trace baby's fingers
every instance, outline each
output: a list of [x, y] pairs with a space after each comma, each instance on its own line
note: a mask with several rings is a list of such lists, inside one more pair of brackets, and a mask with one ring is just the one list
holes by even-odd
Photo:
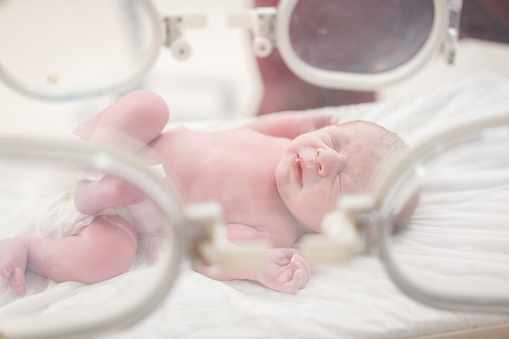
[[299, 269], [295, 271], [294, 278], [296, 282], [299, 282], [299, 284], [297, 288], [297, 290], [304, 288], [307, 284], [309, 280], [309, 276], [304, 270], [300, 269]]
[[302, 288], [306, 286], [310, 279], [311, 273], [311, 267], [307, 261], [304, 258], [300, 257], [296, 259], [298, 264], [299, 268], [295, 273], [296, 275], [299, 270], [301, 276], [299, 278], [301, 282], [300, 288]]
[[306, 285], [302, 283], [305, 281], [304, 276], [302, 269], [292, 270], [294, 269], [290, 269], [285, 272], [287, 273], [286, 274], [285, 281], [281, 284], [280, 288], [280, 292], [288, 293], [292, 294], [297, 292], [300, 289]]
[[10, 277], [12, 272], [12, 266], [10, 265], [6, 265], [2, 263], [0, 263], [0, 266], [5, 266], [0, 269], [0, 276], [6, 280], [9, 280]]
[[293, 264], [291, 268], [289, 267], [285, 273], [286, 277], [286, 283], [282, 284], [283, 292], [288, 293], [296, 293], [300, 289], [305, 287], [309, 281], [311, 272], [306, 265], [307, 263], [301, 258], [295, 258], [295, 256], [292, 260]]

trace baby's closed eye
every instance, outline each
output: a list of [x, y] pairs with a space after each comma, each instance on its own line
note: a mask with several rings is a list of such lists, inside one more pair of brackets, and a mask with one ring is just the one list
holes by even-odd
[[330, 132], [327, 134], [328, 138], [327, 142], [331, 148], [339, 152], [340, 150], [340, 144], [338, 136], [333, 133]]

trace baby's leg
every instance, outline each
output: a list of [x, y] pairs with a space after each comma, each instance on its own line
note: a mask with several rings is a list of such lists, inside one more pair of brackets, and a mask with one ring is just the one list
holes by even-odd
[[4, 239], [0, 242], [0, 273], [18, 295], [24, 295], [26, 291], [24, 275], [26, 267], [41, 275], [60, 282], [69, 281], [76, 281], [90, 284], [106, 280], [126, 272], [130, 269], [137, 249], [137, 237], [135, 231], [129, 223], [120, 217], [116, 216], [99, 216], [89, 225], [85, 227], [76, 235], [59, 239], [45, 239], [34, 237], [20, 237]]
[[131, 150], [136, 151], [142, 148], [159, 135], [169, 120], [169, 111], [167, 105], [160, 97], [153, 93], [146, 91], [139, 90], [126, 95], [109, 107], [102, 111], [83, 123], [75, 129], [74, 134], [85, 140], [108, 143], [127, 148]]
[[[167, 105], [159, 96], [147, 91], [136, 91], [125, 96], [114, 104], [83, 123], [73, 132], [84, 140], [108, 143], [123, 147], [133, 152], [137, 152], [160, 135], [169, 119], [169, 111]], [[85, 180], [78, 182], [75, 203], [76, 207], [82, 214], [95, 215], [106, 208], [127, 205], [139, 202], [145, 198], [143, 193], [129, 183], [117, 178], [106, 177], [101, 181]]]
[[81, 180], [76, 183], [76, 191], [74, 199], [75, 206], [78, 211], [86, 215], [96, 215], [105, 209], [110, 208], [129, 205], [139, 203], [145, 199], [145, 194], [134, 186], [124, 180], [110, 176], [105, 176], [102, 180], [98, 181], [86, 180]]

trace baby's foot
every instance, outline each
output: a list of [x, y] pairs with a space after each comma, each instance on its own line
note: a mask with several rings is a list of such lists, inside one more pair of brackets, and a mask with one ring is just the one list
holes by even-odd
[[269, 251], [269, 264], [267, 268], [257, 274], [257, 280], [265, 286], [277, 291], [287, 293], [294, 293], [305, 286], [309, 280], [311, 272], [310, 266], [297, 250], [290, 248], [280, 248], [278, 249], [273, 249]]
[[17, 295], [22, 296], [26, 293], [25, 273], [28, 257], [28, 248], [26, 244], [26, 237], [16, 237], [14, 238], [0, 239], [0, 276], [7, 281], [8, 284]]
[[140, 202], [145, 199], [144, 193], [129, 183], [121, 179], [110, 176], [105, 176], [102, 180], [98, 181], [90, 180], [81, 180], [77, 182], [76, 193], [74, 200], [77, 210], [86, 215], [95, 215], [99, 213], [104, 209], [135, 204]]

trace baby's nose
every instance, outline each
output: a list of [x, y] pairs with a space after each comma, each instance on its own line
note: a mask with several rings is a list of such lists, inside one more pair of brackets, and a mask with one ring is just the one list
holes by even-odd
[[341, 167], [341, 163], [339, 154], [335, 150], [322, 149], [320, 148], [316, 150], [315, 156], [318, 174], [322, 177], [326, 177], [329, 173], [338, 173]]

